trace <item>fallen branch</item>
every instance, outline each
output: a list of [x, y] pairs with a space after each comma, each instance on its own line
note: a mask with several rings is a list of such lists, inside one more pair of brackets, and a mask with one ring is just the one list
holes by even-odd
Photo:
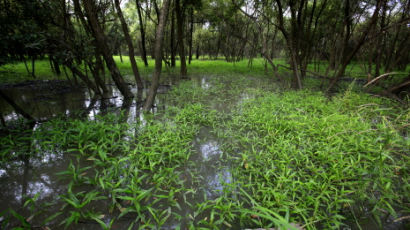
[[392, 222], [396, 222], [395, 223], [406, 219], [410, 219], [410, 216], [405, 216], [401, 217], [397, 219], [396, 219]]
[[364, 87], [366, 87], [372, 84], [385, 77], [391, 75], [395, 75], [400, 74], [402, 73], [393, 72], [389, 72], [391, 73], [386, 73], [379, 76], [375, 78], [363, 86]]
[[[330, 80], [331, 78], [327, 76], [322, 75], [319, 73], [311, 71], [304, 69], [300, 69], [303, 71], [314, 75], [315, 76], [322, 78], [328, 79]], [[289, 70], [293, 70], [292, 68], [284, 65], [278, 64], [276, 65], [284, 68], [285, 68]]]

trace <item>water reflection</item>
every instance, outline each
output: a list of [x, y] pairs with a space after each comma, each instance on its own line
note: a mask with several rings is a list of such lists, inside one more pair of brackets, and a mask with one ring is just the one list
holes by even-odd
[[206, 160], [207, 160], [212, 156], [216, 155], [220, 155], [222, 153], [219, 149], [218, 143], [215, 141], [208, 141], [210, 142], [205, 143], [200, 146], [200, 151], [202, 155], [202, 157]]
[[[129, 112], [135, 108], [140, 109], [143, 103], [142, 99], [147, 89], [139, 91], [135, 86], [131, 87], [131, 91], [136, 97], [129, 100], [124, 100], [119, 90], [113, 85], [107, 84], [109, 94], [102, 99], [96, 97], [92, 97], [88, 89], [83, 87], [73, 87], [66, 82], [62, 81], [44, 82], [41, 81], [36, 83], [15, 86], [2, 89], [8, 96], [14, 99], [15, 103], [22, 107], [29, 114], [35, 119], [39, 121], [47, 120], [53, 117], [61, 115], [68, 117], [73, 117], [84, 116], [91, 120], [95, 120], [96, 116], [115, 111], [119, 112], [121, 109], [127, 116], [129, 113], [128, 121], [135, 121], [135, 118], [140, 118], [139, 113]], [[168, 102], [166, 92], [170, 89], [170, 85], [160, 85], [152, 112], [157, 112], [165, 110]], [[4, 122], [14, 121], [22, 117], [15, 112], [11, 106], [0, 97], [0, 109]]]
[[194, 142], [194, 146], [196, 149], [197, 154], [192, 157], [192, 160], [196, 162], [196, 169], [201, 177], [202, 179], [201, 183], [204, 187], [200, 188], [204, 191], [209, 199], [214, 199], [221, 195], [225, 185], [232, 183], [232, 176], [230, 172], [229, 168], [222, 164], [221, 157], [223, 153], [220, 149], [218, 140], [212, 133], [210, 128], [206, 127], [202, 127]]
[[[20, 133], [11, 131], [13, 136], [17, 138], [26, 138], [27, 142], [15, 147], [11, 152], [14, 157], [9, 162], [0, 162], [0, 183], [3, 189], [0, 195], [0, 203], [1, 201], [0, 213], [8, 213], [7, 210], [12, 209], [21, 215], [28, 217], [33, 214], [30, 205], [25, 205], [27, 200], [36, 197], [36, 209], [43, 207], [46, 203], [58, 200], [58, 196], [64, 193], [67, 187], [67, 182], [60, 180], [55, 173], [65, 170], [71, 159], [69, 154], [64, 154], [60, 151], [56, 150], [48, 152], [41, 151], [35, 141], [28, 137], [33, 133], [28, 131]], [[41, 224], [41, 221], [59, 210], [57, 206], [47, 207], [47, 210], [42, 210], [42, 214], [38, 214], [32, 224]], [[34, 124], [29, 130], [33, 131], [39, 128], [40, 124]], [[20, 224], [11, 221], [10, 226]]]
[[232, 175], [231, 173], [227, 167], [224, 167], [220, 169], [215, 171], [215, 174], [211, 174], [206, 177], [207, 184], [206, 184], [208, 188], [206, 189], [207, 197], [211, 199], [215, 199], [222, 195], [223, 195], [223, 190], [225, 186], [232, 183], [233, 182]]
[[203, 78], [199, 78], [201, 79], [201, 84], [200, 82], [201, 88], [205, 89], [209, 89], [211, 85], [208, 81], [208, 79], [204, 77], [201, 77]]

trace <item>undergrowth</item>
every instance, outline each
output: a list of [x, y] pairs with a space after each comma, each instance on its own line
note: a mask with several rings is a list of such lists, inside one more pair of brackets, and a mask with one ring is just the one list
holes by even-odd
[[[355, 219], [358, 225], [357, 217], [372, 214], [382, 226], [381, 219], [387, 215], [395, 217], [409, 215], [410, 183], [408, 126], [410, 115], [409, 110], [388, 100], [348, 90], [329, 99], [321, 93], [308, 90], [279, 92], [275, 83], [267, 81], [260, 82], [243, 76], [231, 75], [225, 77], [211, 76], [203, 81], [182, 82], [168, 93], [172, 105], [162, 114], [151, 116], [145, 114], [145, 122], [125, 123], [123, 117], [113, 114], [98, 116], [95, 120], [71, 119], [61, 118], [52, 120], [23, 135], [12, 134], [1, 137], [1, 150], [2, 162], [15, 160], [20, 156], [42, 154], [52, 151], [62, 152], [72, 157], [67, 169], [58, 174], [68, 183], [66, 192], [59, 197], [60, 211], [41, 221], [40, 226], [56, 226], [69, 228], [88, 221], [96, 222], [104, 229], [115, 228], [117, 223], [125, 221], [127, 228], [151, 229], [164, 227], [171, 222], [173, 228], [205, 228], [209, 229], [275, 227], [287, 229], [303, 228], [310, 229], [338, 229], [345, 225], [347, 220]], [[209, 127], [218, 138], [219, 147], [222, 153], [219, 160], [232, 176], [232, 181], [220, 181], [224, 188], [219, 197], [190, 201], [190, 197], [200, 194], [201, 180], [197, 169], [202, 162], [193, 162], [191, 156], [198, 153], [191, 146], [201, 127]], [[19, 226], [32, 227], [38, 212], [28, 220], [15, 210], [10, 210], [2, 224], [4, 228]], [[187, 204], [193, 212], [187, 214], [185, 208]], [[14, 226], [13, 217], [19, 220], [20, 224]], [[32, 203], [33, 199], [28, 199], [28, 205]]]
[[[353, 210], [368, 210], [381, 223], [380, 218], [387, 213], [397, 218], [396, 209], [409, 213], [407, 203], [410, 192], [408, 147], [410, 143], [398, 130], [408, 123], [409, 111], [385, 106], [388, 101], [360, 94], [348, 92], [329, 100], [320, 93], [308, 91], [289, 91], [281, 95], [265, 92], [264, 96], [250, 100], [237, 108], [227, 125], [228, 129], [220, 130], [221, 136], [227, 138], [231, 144], [225, 147], [225, 151], [232, 152], [231, 159], [237, 163], [232, 169], [240, 190], [239, 194], [245, 198], [238, 208], [244, 207], [254, 207], [255, 212], [262, 207], [284, 216], [288, 216], [290, 222], [301, 223], [308, 229], [319, 228], [340, 228], [346, 218], [352, 215], [362, 216], [368, 213], [354, 213]], [[269, 227], [274, 225], [270, 219], [247, 217], [244, 221], [260, 227]], [[407, 127], [405, 135], [409, 134]]]

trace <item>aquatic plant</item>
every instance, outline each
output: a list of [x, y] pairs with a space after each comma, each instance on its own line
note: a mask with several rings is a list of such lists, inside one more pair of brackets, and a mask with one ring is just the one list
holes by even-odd
[[[229, 140], [232, 144], [226, 148], [236, 165], [233, 169], [236, 182], [241, 188], [240, 194], [246, 202], [242, 205], [255, 208], [260, 206], [284, 216], [289, 216], [289, 221], [296, 223], [303, 223], [306, 228], [339, 228], [349, 215], [363, 215], [363, 213], [353, 213], [353, 207], [357, 210], [369, 210], [380, 222], [380, 217], [387, 213], [396, 216], [396, 209], [406, 210], [404, 203], [409, 193], [408, 186], [408, 176], [402, 174], [398, 171], [408, 168], [409, 159], [405, 153], [408, 149], [409, 143], [396, 129], [397, 119], [401, 119], [407, 112], [396, 108], [385, 107], [384, 100], [350, 92], [329, 100], [320, 93], [308, 91], [291, 91], [279, 95], [265, 92], [264, 96], [249, 100], [238, 107], [227, 126]], [[273, 221], [262, 217], [256, 221], [247, 215], [242, 222], [247, 223], [254, 223], [258, 226], [271, 226]], [[372, 108], [360, 109], [367, 105], [372, 105]]]
[[[53, 205], [59, 205], [63, 208], [42, 222], [42, 226], [78, 226], [85, 223], [97, 223], [104, 229], [115, 228], [119, 222], [128, 228], [159, 228], [170, 225], [174, 228], [201, 228], [208, 229], [273, 227], [295, 229], [303, 227], [307, 229], [338, 228], [352, 222], [360, 226], [360, 217], [372, 214], [382, 225], [382, 220], [387, 214], [394, 218], [407, 215], [410, 211], [406, 205], [410, 194], [408, 145], [409, 110], [388, 100], [349, 90], [330, 99], [321, 93], [308, 90], [279, 92], [277, 85], [269, 81], [260, 81], [237, 75], [210, 76], [203, 82], [185, 81], [174, 87], [168, 94], [171, 105], [165, 111], [152, 115], [144, 114], [144, 122], [137, 121], [125, 123], [124, 114], [112, 113], [96, 116], [94, 120], [57, 118], [42, 124], [23, 135], [10, 135], [1, 137], [3, 162], [16, 159], [15, 154], [33, 156], [55, 152], [71, 156], [71, 161], [65, 170], [58, 173], [63, 180], [67, 181], [67, 189]], [[193, 160], [196, 153], [193, 143], [204, 126], [217, 138], [218, 151], [217, 162], [212, 169], [229, 171], [229, 180], [217, 175], [221, 189], [215, 196], [208, 196], [205, 186], [207, 178], [200, 174], [200, 167], [206, 162]], [[32, 218], [19, 214], [19, 210], [2, 213], [9, 223], [5, 227], [16, 226], [29, 227], [39, 214], [35, 208]], [[11, 223], [11, 219], [17, 220], [19, 224]]]

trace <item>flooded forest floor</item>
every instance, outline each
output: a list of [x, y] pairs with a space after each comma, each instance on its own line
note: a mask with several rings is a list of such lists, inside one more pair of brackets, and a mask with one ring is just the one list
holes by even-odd
[[[11, 129], [1, 131], [0, 198], [0, 225], [2, 229], [24, 228], [79, 229], [254, 229], [259, 228], [304, 229], [409, 229], [410, 209], [409, 109], [388, 99], [372, 96], [350, 88], [329, 98], [321, 92], [309, 90], [283, 90], [283, 86], [269, 78], [227, 74], [223, 75], [198, 75], [174, 85], [161, 85], [152, 114], [141, 113], [141, 100], [124, 101], [118, 91], [112, 86], [112, 97], [104, 100], [92, 98], [86, 89], [72, 86], [65, 81], [42, 82], [3, 88], [34, 117], [40, 121], [28, 129], [23, 127], [22, 118], [1, 100], [2, 116]], [[46, 85], [54, 84], [53, 91]]]

